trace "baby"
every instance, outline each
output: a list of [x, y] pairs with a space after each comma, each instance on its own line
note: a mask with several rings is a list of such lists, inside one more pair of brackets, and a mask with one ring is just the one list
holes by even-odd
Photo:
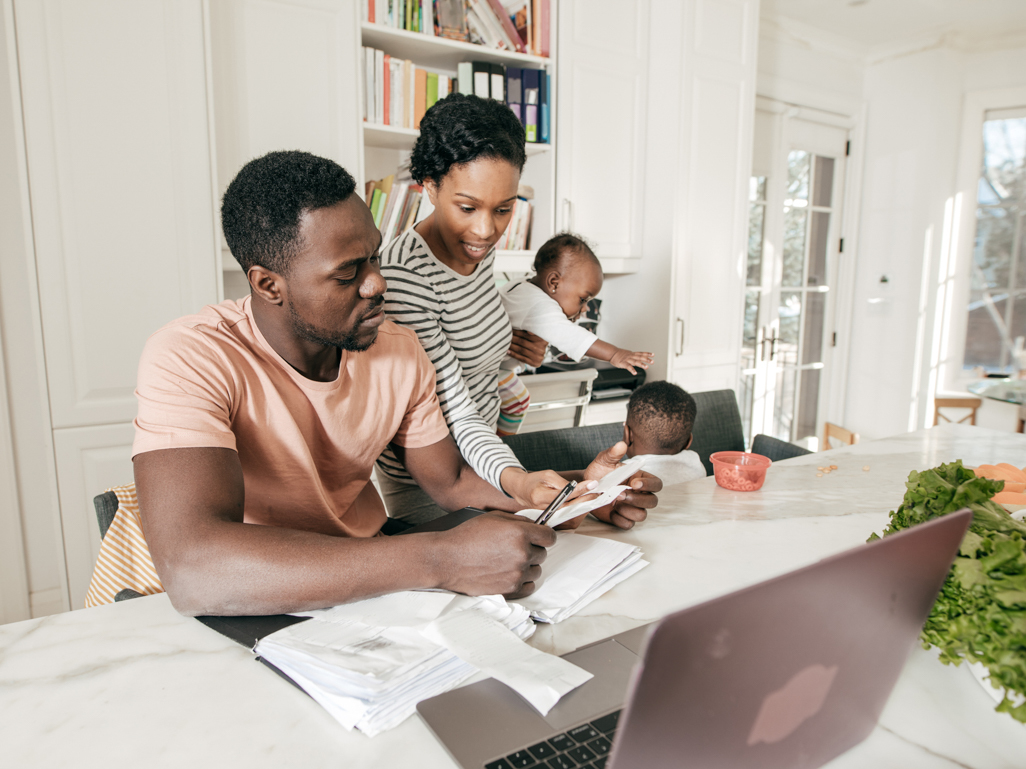
[[[539, 248], [533, 264], [536, 275], [509, 283], [500, 289], [500, 296], [514, 328], [527, 330], [546, 340], [576, 362], [586, 356], [605, 361], [636, 374], [635, 366], [647, 368], [654, 358], [651, 353], [625, 350], [603, 341], [591, 332], [575, 323], [589, 301], [599, 293], [603, 284], [603, 275], [599, 261], [590, 248], [581, 238], [567, 232], [553, 237]], [[514, 370], [521, 363], [508, 357], [501, 367]]]
[[[515, 281], [500, 288], [500, 296], [513, 327], [532, 332], [556, 347], [576, 362], [586, 356], [605, 361], [636, 374], [636, 367], [647, 369], [653, 359], [652, 353], [624, 350], [601, 340], [593, 333], [575, 323], [589, 301], [599, 293], [603, 284], [603, 275], [599, 261], [590, 248], [580, 237], [565, 232], [552, 238], [539, 248], [533, 265], [536, 275]], [[523, 386], [515, 375], [508, 374], [500, 377], [499, 389], [501, 408], [498, 431], [500, 435], [515, 434], [526, 410], [528, 399]], [[515, 374], [524, 364], [508, 356], [500, 367]]]
[[692, 396], [677, 385], [664, 381], [653, 381], [645, 384], [634, 391], [629, 400], [627, 419], [624, 426], [624, 440], [628, 446], [627, 457], [647, 455], [643, 470], [659, 477], [666, 486], [706, 477], [706, 470], [696, 453], [687, 449], [692, 443], [692, 431], [697, 412], [696, 402]]

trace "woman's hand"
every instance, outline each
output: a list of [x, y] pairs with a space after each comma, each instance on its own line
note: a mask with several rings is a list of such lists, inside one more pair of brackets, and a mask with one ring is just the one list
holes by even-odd
[[548, 345], [547, 341], [526, 330], [514, 329], [513, 336], [509, 350], [509, 355], [527, 364], [533, 368], [537, 368], [543, 362]]
[[[521, 510], [526, 509], [544, 510], [569, 481], [554, 471], [548, 470], [530, 473], [518, 468], [508, 467], [501, 472], [500, 481], [503, 488], [514, 500]], [[579, 501], [595, 483], [581, 482], [565, 502]]]
[[[622, 493], [613, 504], [592, 511], [591, 514], [600, 520], [623, 529], [629, 529], [647, 518], [647, 510], [656, 507], [658, 503], [656, 492], [660, 491], [663, 485], [660, 478], [640, 470], [624, 483], [631, 489]], [[584, 472], [584, 480], [589, 481], [597, 481], [616, 468], [627, 452], [627, 444], [621, 441], [600, 453], [596, 457]]]

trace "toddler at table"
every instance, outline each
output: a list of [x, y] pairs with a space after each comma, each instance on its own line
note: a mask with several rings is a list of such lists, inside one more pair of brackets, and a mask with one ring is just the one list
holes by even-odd
[[[592, 332], [575, 323], [589, 301], [600, 292], [603, 282], [603, 275], [599, 261], [589, 246], [579, 237], [567, 232], [553, 237], [539, 248], [534, 261], [535, 276], [514, 281], [500, 288], [500, 297], [514, 329], [530, 331], [556, 347], [575, 362], [586, 356], [605, 361], [636, 374], [636, 367], [647, 369], [653, 359], [652, 353], [626, 350], [601, 340]], [[529, 399], [524, 397], [524, 388], [516, 375], [524, 365], [510, 356], [500, 366], [511, 373], [500, 377], [499, 390], [501, 404], [498, 431], [500, 435], [511, 435], [517, 432]]]
[[642, 469], [662, 479], [664, 487], [706, 477], [706, 470], [697, 454], [689, 449], [693, 436], [692, 431], [698, 408], [693, 397], [677, 385], [664, 381], [655, 381], [644, 384], [633, 392], [628, 402], [628, 413], [624, 428], [624, 440], [628, 447], [626, 457], [645, 455], [647, 459]]

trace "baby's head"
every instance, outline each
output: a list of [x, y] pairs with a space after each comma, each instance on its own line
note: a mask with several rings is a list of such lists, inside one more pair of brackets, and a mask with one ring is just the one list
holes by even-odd
[[666, 381], [653, 381], [645, 384], [635, 390], [629, 399], [627, 419], [624, 428], [624, 439], [628, 446], [627, 457], [645, 454], [676, 454], [690, 446], [692, 438], [692, 431], [697, 412], [696, 402], [691, 395], [678, 386]]
[[557, 301], [566, 316], [575, 321], [584, 309], [588, 301], [598, 295], [603, 283], [603, 274], [599, 261], [591, 249], [583, 239], [570, 233], [561, 233], [550, 239], [539, 248], [533, 265], [536, 275], [531, 281]]

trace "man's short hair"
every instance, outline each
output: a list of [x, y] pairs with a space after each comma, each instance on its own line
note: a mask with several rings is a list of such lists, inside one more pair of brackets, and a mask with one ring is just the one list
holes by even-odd
[[349, 173], [334, 161], [301, 151], [275, 151], [251, 161], [242, 168], [227, 188], [222, 201], [221, 218], [225, 238], [231, 252], [246, 272], [253, 266], [260, 266], [284, 276], [288, 276], [292, 261], [303, 247], [300, 231], [301, 218], [305, 213], [320, 208], [329, 207], [347, 199], [355, 191], [355, 181]]
[[628, 403], [628, 418], [633, 430], [639, 431], [650, 441], [657, 444], [663, 450], [678, 452], [688, 446], [697, 412], [697, 404], [691, 395], [678, 386], [666, 381], [647, 382], [633, 392]]

